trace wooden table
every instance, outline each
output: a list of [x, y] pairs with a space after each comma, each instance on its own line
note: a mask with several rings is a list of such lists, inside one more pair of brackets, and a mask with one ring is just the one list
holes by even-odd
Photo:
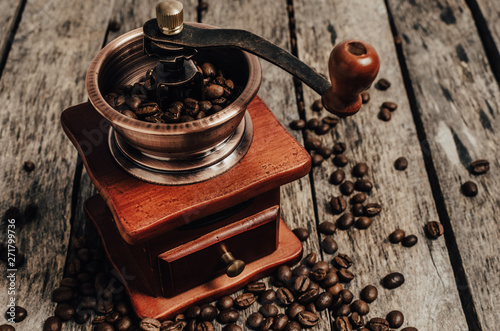
[[[350, 169], [356, 162], [365, 161], [370, 165], [369, 179], [376, 184], [368, 200], [383, 203], [383, 211], [368, 230], [337, 231], [334, 235], [340, 251], [353, 257], [356, 277], [348, 286], [357, 297], [362, 286], [373, 284], [379, 288], [379, 298], [372, 305], [368, 317], [382, 316], [396, 308], [405, 314], [405, 324], [423, 330], [495, 330], [500, 323], [500, 178], [499, 170], [500, 120], [500, 2], [491, 0], [406, 1], [394, 0], [282, 0], [278, 1], [248, 0], [235, 1], [209, 0], [208, 10], [197, 13], [197, 0], [184, 0], [186, 20], [250, 30], [291, 51], [316, 70], [325, 74], [328, 55], [334, 44], [344, 39], [360, 38], [369, 42], [378, 50], [381, 60], [380, 76], [389, 79], [393, 84], [386, 92], [371, 88], [371, 100], [357, 116], [344, 120], [321, 140], [329, 146], [341, 141], [346, 143]], [[19, 250], [27, 255], [26, 264], [17, 271], [17, 303], [28, 309], [29, 317], [16, 326], [16, 330], [40, 330], [44, 320], [53, 313], [55, 305], [49, 298], [64, 274], [70, 240], [90, 230], [82, 212], [82, 202], [95, 192], [72, 146], [60, 128], [59, 117], [63, 109], [86, 100], [85, 75], [90, 62], [102, 45], [153, 17], [155, 1], [146, 1], [54, 0], [0, 0], [0, 112], [1, 134], [0, 211], [14, 205], [23, 211], [30, 202], [39, 206], [37, 219], [17, 225], [16, 234]], [[340, 192], [327, 180], [336, 167], [329, 159], [305, 177], [282, 188], [282, 216], [291, 228], [306, 226], [312, 234], [304, 244], [305, 252], [315, 251], [328, 262], [333, 256], [321, 252], [320, 242], [324, 237], [315, 230], [318, 223], [336, 218], [329, 210], [327, 201]], [[321, 117], [310, 108], [317, 95], [307, 87], [295, 87], [291, 76], [263, 61], [263, 81], [259, 95], [284, 125], [295, 119]], [[418, 236], [418, 244], [411, 248], [390, 244], [386, 238], [396, 227]], [[406, 283], [396, 290], [384, 290], [379, 283], [383, 276], [396, 270], [406, 276]], [[422, 228], [430, 220], [441, 220], [446, 234], [437, 240], [428, 240]], [[471, 161], [484, 158], [490, 161], [491, 169], [486, 175], [472, 176], [467, 169]], [[388, 123], [376, 118], [380, 105], [389, 99], [399, 105]], [[478, 183], [479, 194], [472, 199], [461, 194], [460, 185], [469, 179]], [[7, 305], [7, 280], [3, 270], [0, 282], [0, 303]], [[409, 159], [409, 168], [403, 172], [395, 171], [393, 164], [400, 155]], [[330, 329], [329, 314], [323, 313], [317, 330]], [[93, 326], [68, 323], [64, 330], [91, 330]], [[113, 19], [122, 23], [119, 32], [108, 31], [108, 22]], [[31, 159], [37, 167], [30, 173], [23, 171], [22, 164]], [[6, 224], [2, 223], [1, 241], [7, 240]], [[301, 132], [290, 131], [298, 141], [304, 141]]]

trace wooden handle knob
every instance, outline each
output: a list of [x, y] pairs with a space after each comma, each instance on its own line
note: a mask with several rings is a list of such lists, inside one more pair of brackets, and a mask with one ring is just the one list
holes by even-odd
[[335, 46], [330, 55], [328, 66], [330, 79], [332, 85], [327, 90], [322, 97], [322, 101], [325, 108], [330, 112], [338, 116], [343, 117], [350, 116], [356, 113], [360, 108], [362, 103], [360, 93], [371, 85], [378, 73], [380, 63], [378, 55], [374, 48], [370, 45], [361, 41], [349, 40], [341, 43]]
[[227, 252], [221, 256], [221, 260], [226, 264], [226, 275], [229, 277], [235, 277], [242, 273], [245, 267], [245, 263], [244, 262], [240, 260], [236, 260], [232, 254], [233, 253]]

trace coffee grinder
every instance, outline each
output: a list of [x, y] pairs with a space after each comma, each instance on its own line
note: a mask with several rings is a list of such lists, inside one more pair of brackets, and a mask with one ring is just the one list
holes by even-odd
[[[84, 205], [85, 212], [97, 228], [109, 259], [124, 283], [134, 308], [140, 317], [170, 318], [191, 305], [209, 301], [233, 292], [256, 280], [269, 274], [279, 265], [299, 261], [303, 246], [280, 217], [280, 186], [306, 175], [311, 167], [311, 156], [280, 124], [257, 94], [262, 74], [258, 56], [272, 62], [300, 79], [320, 94], [325, 108], [338, 116], [348, 116], [357, 112], [361, 105], [360, 93], [372, 83], [378, 72], [379, 60], [375, 50], [368, 44], [358, 41], [343, 42], [333, 49], [328, 63], [331, 83], [295, 57], [271, 43], [247, 31], [215, 28], [207, 25], [183, 22], [182, 4], [169, 0], [157, 5], [157, 18], [147, 21], [143, 27], [129, 32], [111, 42], [99, 52], [90, 65], [86, 80], [89, 101], [65, 110], [60, 117], [64, 130], [80, 154], [89, 175], [99, 194], [88, 199]], [[109, 105], [103, 96], [121, 86], [136, 83], [150, 69], [167, 71], [161, 82], [168, 91], [178, 89], [195, 78], [198, 70], [195, 61], [211, 61], [233, 77], [243, 88], [237, 99], [221, 111], [201, 119], [182, 123], [148, 123], [124, 116]]]

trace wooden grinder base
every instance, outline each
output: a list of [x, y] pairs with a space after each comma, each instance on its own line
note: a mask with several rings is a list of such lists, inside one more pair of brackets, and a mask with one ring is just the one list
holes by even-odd
[[95, 225], [101, 237], [107, 255], [130, 296], [132, 306], [140, 318], [151, 317], [162, 320], [171, 318], [185, 310], [189, 306], [213, 300], [225, 295], [232, 293], [248, 284], [272, 273], [279, 265], [295, 263], [300, 259], [302, 252], [302, 244], [284, 222], [280, 219], [278, 248], [274, 253], [246, 265], [244, 272], [239, 276], [231, 278], [225, 275], [220, 276], [206, 283], [171, 298], [156, 297], [146, 294], [148, 291], [144, 289], [144, 283], [142, 275], [141, 264], [145, 261], [134, 261], [133, 246], [126, 244], [121, 237], [113, 221], [113, 217], [102, 198], [97, 195], [85, 201], [84, 209], [88, 217]]

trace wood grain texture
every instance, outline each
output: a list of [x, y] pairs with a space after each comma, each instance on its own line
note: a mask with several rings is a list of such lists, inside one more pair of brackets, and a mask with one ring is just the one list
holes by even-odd
[[[496, 299], [500, 294], [500, 266], [498, 234], [500, 230], [500, 201], [498, 190], [500, 183], [499, 164], [500, 92], [491, 72], [469, 11], [463, 1], [448, 1], [445, 7], [431, 1], [420, 1], [413, 4], [389, 1], [397, 29], [402, 36], [408, 70], [417, 101], [417, 109], [423, 123], [427, 137], [428, 152], [432, 156], [444, 202], [462, 259], [467, 283], [458, 285], [472, 293], [472, 305], [479, 318], [479, 328], [486, 330], [494, 329], [500, 321], [500, 305]], [[482, 158], [490, 160], [492, 170], [484, 176], [471, 176], [468, 171], [470, 162]], [[463, 196], [460, 191], [461, 184], [469, 180], [476, 182], [479, 188], [479, 195], [473, 199]]]
[[[27, 4], [0, 82], [1, 122], [0, 144], [2, 148], [0, 159], [3, 170], [0, 175], [0, 187], [2, 194], [0, 211], [13, 204], [22, 210], [30, 203], [38, 203], [38, 216], [31, 222], [19, 223], [17, 230], [17, 240], [20, 251], [27, 255], [27, 263], [17, 271], [17, 303], [29, 311], [28, 317], [16, 328], [27, 330], [40, 330], [45, 319], [52, 314], [55, 306], [51, 301], [51, 293], [62, 277], [70, 231], [71, 191], [77, 154], [63, 133], [59, 121], [59, 114], [65, 107], [85, 100], [84, 81], [87, 68], [94, 54], [101, 46], [108, 18], [109, 4], [101, 1], [74, 1], [70, 7], [64, 1], [33, 1]], [[36, 166], [32, 173], [23, 172], [22, 167], [24, 160], [32, 160]], [[8, 302], [7, 290], [0, 292], [0, 302]], [[7, 286], [7, 279], [2, 277], [0, 285], [4, 290]]]
[[[287, 6], [284, 0], [277, 1], [251, 0], [236, 1], [210, 0], [207, 12], [203, 14], [202, 22], [220, 27], [244, 29], [255, 33], [285, 49], [290, 50], [290, 38], [288, 26]], [[321, 256], [316, 227], [316, 222], [314, 216], [314, 207], [311, 191], [311, 187], [308, 176], [281, 187], [281, 215], [286, 224], [292, 229], [299, 227], [306, 227], [310, 232], [310, 238], [303, 243], [304, 247], [304, 256], [313, 250]], [[292, 77], [281, 69], [261, 59], [263, 74], [262, 84], [258, 94], [279, 120], [299, 142], [303, 142], [300, 132], [290, 130], [288, 124], [299, 117], [296, 103]], [[239, 325], [243, 325], [248, 316], [259, 309], [260, 304], [254, 304], [248, 309], [240, 313]], [[330, 327], [328, 313], [322, 312], [320, 322], [316, 328], [324, 331]], [[271, 284], [268, 278], [265, 283]]]
[[[385, 92], [370, 88], [371, 101], [362, 107], [357, 115], [341, 121], [331, 134], [323, 136], [322, 140], [328, 146], [341, 141], [347, 144], [346, 156], [351, 160], [344, 169], [347, 179], [356, 180], [351, 174], [352, 167], [358, 162], [367, 162], [370, 168], [367, 178], [375, 184], [366, 201], [381, 203], [383, 208], [379, 216], [374, 217], [373, 225], [366, 230], [350, 229], [346, 231], [338, 230], [334, 236], [339, 246], [339, 251], [352, 257], [354, 264], [351, 269], [358, 276], [347, 286], [358, 299], [360, 290], [369, 283], [379, 288], [379, 298], [371, 305], [371, 311], [366, 318], [383, 317], [391, 310], [401, 310], [405, 316], [404, 326], [413, 326], [421, 330], [434, 330], [438, 328], [463, 330], [467, 328], [444, 239], [430, 241], [424, 237], [423, 227], [426, 222], [437, 219], [437, 214], [424, 165], [415, 127], [399, 69], [384, 1], [338, 0], [333, 2], [294, 0], [297, 26], [299, 57], [321, 73], [327, 74], [327, 60], [334, 43], [347, 39], [361, 39], [373, 45], [379, 54], [381, 62], [380, 77], [387, 77], [392, 83], [391, 88]], [[328, 183], [328, 178], [336, 168], [329, 159], [313, 172], [320, 221], [333, 221], [338, 218], [332, 214], [327, 203], [332, 196], [340, 195], [339, 188]], [[387, 239], [388, 235], [398, 227], [417, 236], [420, 242], [411, 248], [390, 244]], [[401, 272], [406, 278], [405, 285], [394, 290], [386, 290], [380, 284], [381, 279], [390, 272]], [[377, 117], [380, 105], [387, 100], [397, 102], [400, 107], [393, 113], [391, 122], [382, 122]], [[308, 89], [304, 89], [307, 118], [319, 117], [308, 109], [318, 96]], [[407, 157], [410, 165], [406, 171], [399, 172], [394, 169], [393, 162], [400, 156]], [[327, 115], [324, 111], [319, 118]]]
[[14, 28], [23, 8], [23, 0], [2, 0], [1, 4], [2, 10], [0, 13], [0, 71], [1, 69], [1, 64], [5, 63], [6, 59], [8, 55], [9, 47], [13, 39], [14, 35]]

